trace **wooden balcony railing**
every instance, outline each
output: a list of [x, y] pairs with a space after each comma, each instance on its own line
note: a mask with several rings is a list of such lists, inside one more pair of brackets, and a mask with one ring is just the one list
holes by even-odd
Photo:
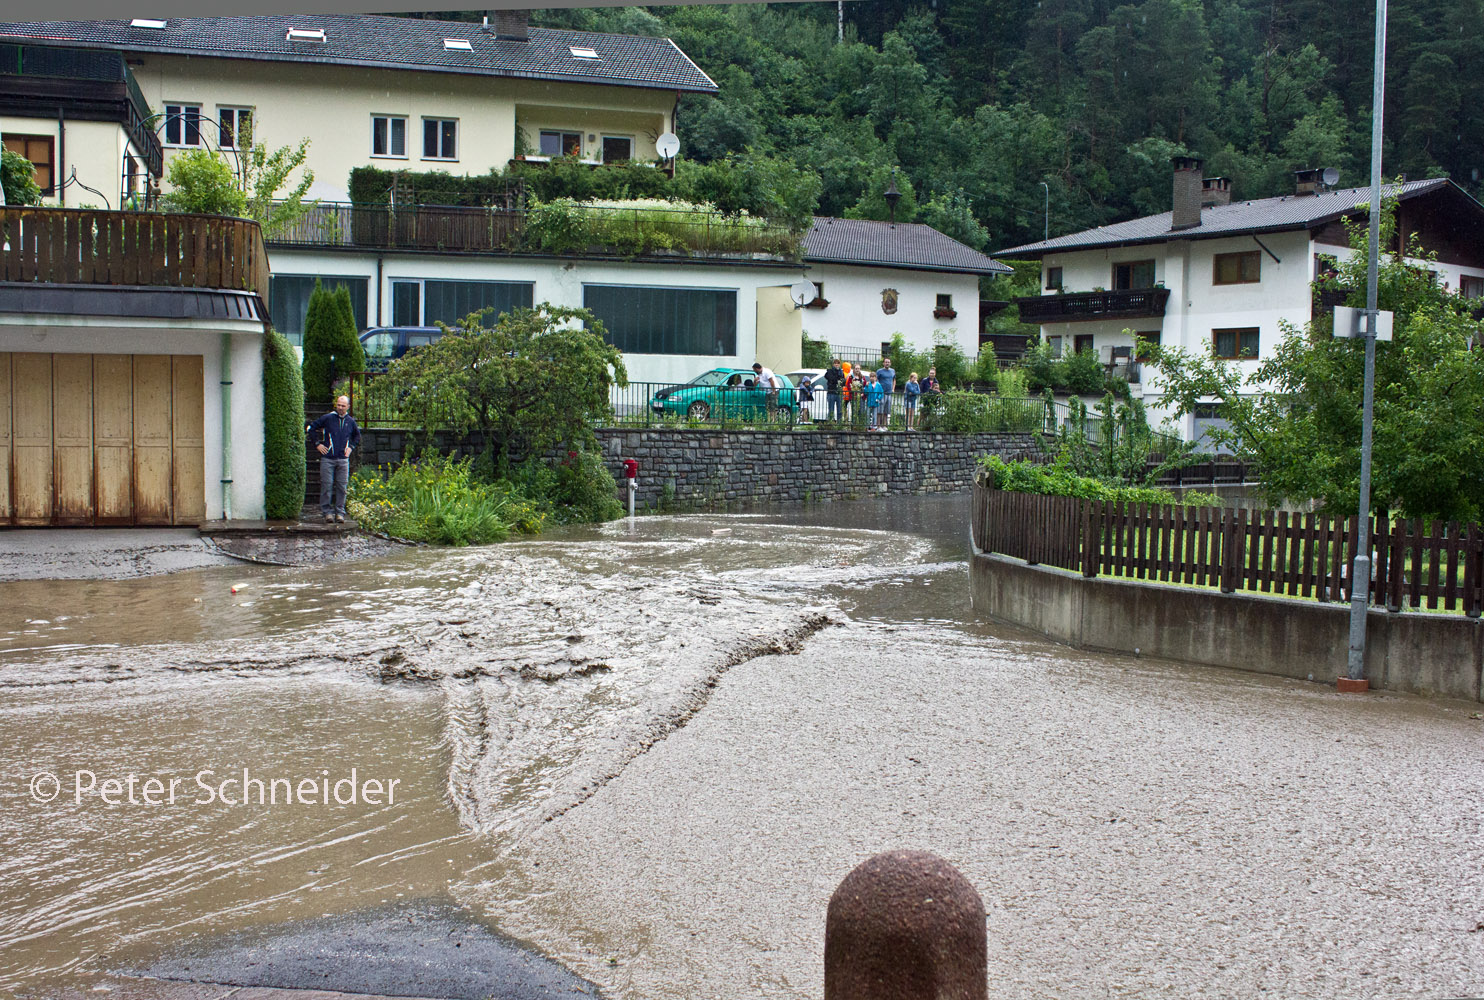
[[258, 224], [250, 220], [214, 216], [24, 207], [0, 207], [0, 281], [221, 289], [256, 292], [266, 303], [269, 285], [268, 260]]
[[1170, 292], [1164, 288], [1143, 289], [1042, 295], [1017, 298], [1021, 321], [1033, 323], [1071, 322], [1104, 319], [1163, 317]]

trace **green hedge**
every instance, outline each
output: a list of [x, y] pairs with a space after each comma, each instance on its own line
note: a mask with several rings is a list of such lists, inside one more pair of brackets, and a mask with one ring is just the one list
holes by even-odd
[[298, 519], [304, 503], [306, 483], [303, 382], [298, 361], [293, 347], [284, 335], [270, 329], [265, 338], [263, 348], [264, 445], [266, 517], [273, 519]]
[[1019, 460], [1007, 462], [995, 455], [984, 455], [979, 460], [980, 468], [993, 474], [995, 488], [1003, 491], [1072, 497], [1128, 503], [1161, 504], [1178, 504], [1188, 506], [1221, 506], [1221, 499], [1210, 493], [1188, 492], [1179, 498], [1168, 489], [1108, 484], [1098, 479], [1078, 475], [1061, 462], [1045, 465]]

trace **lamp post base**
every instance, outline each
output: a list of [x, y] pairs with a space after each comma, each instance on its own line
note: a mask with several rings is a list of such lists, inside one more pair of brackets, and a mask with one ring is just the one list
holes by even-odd
[[1339, 693], [1363, 693], [1369, 690], [1369, 681], [1363, 678], [1359, 679], [1352, 679], [1348, 677], [1339, 677], [1337, 680], [1337, 689]]

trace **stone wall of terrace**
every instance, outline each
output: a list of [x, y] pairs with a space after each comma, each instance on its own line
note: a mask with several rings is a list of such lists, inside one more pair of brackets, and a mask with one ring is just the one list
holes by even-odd
[[[639, 462], [638, 505], [684, 509], [735, 509], [777, 503], [854, 499], [891, 494], [916, 494], [963, 491], [971, 487], [977, 458], [989, 452], [1007, 458], [1041, 455], [1044, 438], [1034, 433], [949, 434], [905, 432], [726, 431], [658, 428], [650, 429], [606, 429], [597, 431], [607, 466], [619, 479], [624, 458]], [[364, 430], [362, 461], [386, 464], [398, 462], [413, 439], [409, 432], [393, 430]], [[468, 454], [479, 442], [440, 434], [435, 445], [444, 452], [456, 447]]]

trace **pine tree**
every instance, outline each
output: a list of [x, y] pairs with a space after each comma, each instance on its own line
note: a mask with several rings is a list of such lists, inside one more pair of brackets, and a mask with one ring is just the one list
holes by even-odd
[[344, 286], [328, 290], [317, 281], [309, 300], [305, 319], [303, 377], [306, 399], [312, 403], [329, 405], [335, 396], [334, 382], [350, 373], [364, 370], [364, 353], [359, 341], [348, 292]]

